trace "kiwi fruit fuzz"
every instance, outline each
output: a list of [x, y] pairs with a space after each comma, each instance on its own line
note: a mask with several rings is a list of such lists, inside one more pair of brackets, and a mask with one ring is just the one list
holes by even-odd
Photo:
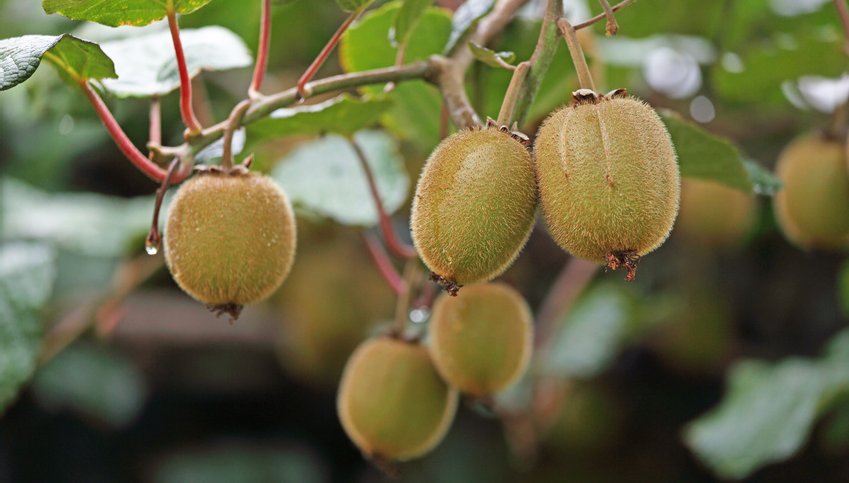
[[427, 349], [419, 344], [384, 336], [379, 336], [363, 342], [351, 356], [344, 370], [337, 397], [337, 411], [344, 430], [366, 457], [379, 464], [412, 459], [429, 452], [443, 439], [454, 418], [459, 394], [442, 380], [434, 367]]
[[442, 294], [435, 303], [429, 328], [430, 350], [437, 369], [444, 379], [452, 386], [467, 394], [484, 399], [516, 382], [525, 372], [531, 357], [533, 340], [533, 327], [531, 311], [523, 297], [509, 286], [499, 283], [486, 284], [476, 284], [465, 287], [456, 298]]
[[534, 221], [537, 198], [535, 177], [531, 156], [525, 144], [504, 128], [487, 127], [458, 132], [442, 141], [429, 157], [418, 182], [412, 208], [411, 221], [412, 237], [418, 252], [434, 278], [454, 295], [462, 285], [490, 280], [505, 271], [512, 263], [529, 237]]
[[779, 157], [776, 167], [777, 176], [782, 180], [783, 186], [773, 198], [773, 206], [778, 223], [786, 238], [800, 248], [833, 251], [842, 251], [849, 247], [849, 175], [844, 144], [821, 134], [813, 133], [796, 139], [785, 148]]
[[692, 178], [682, 180], [680, 213], [676, 222], [675, 236], [693, 244], [708, 248], [732, 248], [740, 245], [752, 229], [757, 213], [757, 204], [754, 195], [711, 181]]
[[541, 202], [549, 232], [561, 247], [574, 256], [606, 265], [614, 270], [621, 266], [627, 270], [626, 280], [634, 280], [637, 260], [661, 245], [669, 235], [678, 211], [681, 181], [674, 147], [668, 131], [657, 113], [643, 101], [628, 96], [623, 88], [602, 96], [588, 89], [581, 89], [573, 94], [573, 103], [558, 110], [548, 117], [539, 130], [535, 144], [535, 158]]
[[290, 271], [295, 256], [296, 236], [295, 218], [289, 201], [278, 185], [266, 176], [247, 173], [231, 174], [215, 172], [197, 174], [179, 188], [171, 204], [166, 224], [164, 242], [166, 263], [175, 281], [188, 294], [218, 311], [230, 313], [235, 319], [243, 305], [264, 300], [279, 287]]

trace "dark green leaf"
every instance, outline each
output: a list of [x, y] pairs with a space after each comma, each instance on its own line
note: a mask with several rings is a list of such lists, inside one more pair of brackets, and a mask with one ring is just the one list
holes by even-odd
[[756, 162], [750, 159], [743, 159], [743, 165], [747, 172], [750, 180], [753, 186], [753, 193], [769, 196], [773, 196], [782, 188], [782, 181], [773, 173]]
[[445, 54], [451, 54], [471, 32], [476, 27], [479, 20], [491, 11], [494, 6], [496, 0], [468, 0], [458, 8], [453, 17], [451, 33], [445, 48]]
[[469, 42], [469, 46], [472, 53], [476, 59], [492, 67], [501, 68], [512, 70], [512, 64], [515, 60], [516, 56], [514, 52], [495, 52], [495, 51], [481, 46], [473, 42]]
[[375, 0], [336, 0], [337, 5], [343, 10], [347, 12], [352, 12], [356, 10], [361, 7], [366, 6]]
[[[378, 218], [361, 165], [352, 148], [344, 138], [339, 136], [329, 136], [301, 146], [283, 160], [272, 172], [272, 176], [284, 189], [298, 211], [302, 214], [328, 218], [347, 225], [371, 226], [378, 223]], [[354, 136], [365, 152], [376, 181], [385, 209], [390, 213], [396, 211], [406, 200], [409, 187], [409, 180], [395, 141], [383, 132], [375, 131], [363, 131]]]
[[[437, 88], [422, 81], [399, 83], [388, 97], [394, 104], [383, 117], [382, 123], [400, 138], [414, 143], [422, 152], [430, 152], [440, 139], [440, 115], [442, 100]], [[401, 5], [397, 2], [393, 2], [366, 14], [360, 22], [347, 31], [340, 45], [340, 60], [346, 72], [352, 72], [391, 66], [395, 63], [396, 50], [388, 41], [388, 33], [394, 22], [395, 16]], [[405, 56], [407, 62], [426, 59], [432, 55], [440, 53], [450, 32], [450, 19], [445, 10], [432, 7], [425, 12], [411, 33]], [[383, 90], [382, 85], [363, 88], [364, 93], [380, 94]]]
[[53, 252], [44, 245], [34, 244], [13, 243], [0, 246], [0, 412], [4, 411], [15, 398], [22, 385], [28, 381], [34, 372], [43, 334], [43, 329], [40, 314], [51, 295], [55, 274], [55, 261]]
[[670, 111], [662, 111], [660, 114], [668, 129], [677, 152], [680, 169], [682, 176], [712, 180], [743, 191], [750, 192], [754, 189], [743, 163], [743, 159], [738, 149], [728, 141], [711, 134], [695, 124], [685, 120], [675, 113]]
[[[82, 20], [95, 22], [114, 27], [122, 25], [142, 26], [163, 18], [167, 15], [167, 6], [172, 0], [43, 0], [42, 5], [46, 13], [51, 14], [56, 13], [75, 20]], [[174, 8], [177, 13], [186, 14], [194, 12], [212, 0], [173, 0]]]
[[288, 135], [333, 133], [349, 136], [362, 129], [373, 126], [392, 105], [391, 101], [383, 97], [378, 97], [358, 99], [346, 94], [337, 97], [318, 104], [300, 107], [279, 109], [273, 112], [271, 116], [250, 125], [247, 130], [252, 137], [279, 137]]
[[403, 44], [407, 41], [410, 34], [422, 16], [432, 4], [432, 0], [404, 0], [400, 9], [398, 10], [393, 27], [390, 31], [390, 40], [395, 46]]
[[76, 81], [116, 77], [113, 63], [97, 44], [85, 41], [66, 34], [58, 36], [30, 35], [0, 40], [0, 91], [8, 89], [22, 83], [32, 75], [40, 64], [42, 58], [46, 58], [60, 68], [64, 74]]
[[[176, 90], [180, 85], [179, 74], [169, 33], [165, 31], [109, 42], [103, 42], [102, 49], [114, 60], [118, 79], [103, 80], [104, 87], [113, 94], [119, 97], [139, 97], [162, 96]], [[196, 76], [202, 71], [217, 71], [251, 66], [252, 62], [251, 54], [240, 37], [226, 29], [217, 25], [198, 29], [187, 29], [180, 31], [190, 76]]]
[[135, 365], [121, 354], [106, 347], [89, 343], [79, 343], [66, 348], [38, 372], [33, 382], [33, 390], [40, 403], [51, 410], [70, 409], [86, 417], [90, 417], [117, 427], [122, 427], [132, 422], [141, 410], [145, 397], [145, 386], [142, 374]]

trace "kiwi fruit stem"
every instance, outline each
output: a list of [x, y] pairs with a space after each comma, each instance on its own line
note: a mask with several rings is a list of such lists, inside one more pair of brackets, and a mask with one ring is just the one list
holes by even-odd
[[562, 17], [556, 22], [561, 31], [565, 40], [571, 55], [578, 77], [580, 88], [595, 91], [595, 86], [581, 46], [578, 40], [576, 31], [566, 18]]
[[509, 125], [514, 112], [516, 104], [521, 93], [527, 76], [531, 66], [530, 62], [525, 61], [517, 65], [514, 71], [499, 112], [497, 120], [497, 125]]

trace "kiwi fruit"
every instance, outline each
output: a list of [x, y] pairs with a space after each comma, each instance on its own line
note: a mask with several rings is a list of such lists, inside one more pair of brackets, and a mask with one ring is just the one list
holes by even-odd
[[434, 367], [427, 349], [419, 344], [384, 336], [379, 336], [366, 341], [354, 351], [344, 370], [337, 398], [337, 411], [344, 430], [366, 457], [376, 462], [385, 463], [412, 459], [429, 452], [443, 439], [455, 415], [459, 394], [442, 380]]
[[695, 245], [712, 248], [728, 248], [739, 246], [752, 229], [757, 213], [757, 204], [753, 195], [712, 181], [692, 178], [682, 180], [680, 213], [676, 222], [675, 236]]
[[429, 328], [430, 351], [437, 369], [443, 378], [452, 386], [467, 394], [484, 399], [516, 382], [526, 371], [532, 353], [533, 327], [531, 311], [523, 297], [509, 286], [499, 283], [469, 285], [456, 298], [442, 294], [435, 302]]
[[539, 130], [535, 144], [535, 158], [541, 202], [549, 232], [559, 245], [574, 256], [603, 264], [614, 270], [621, 266], [627, 269], [627, 280], [634, 280], [637, 260], [661, 245], [668, 236], [677, 215], [680, 195], [680, 176], [674, 147], [667, 129], [655, 111], [643, 101], [628, 96], [622, 88], [604, 96], [584, 88], [573, 94], [573, 103], [558, 110], [548, 117]]
[[166, 263], [175, 281], [189, 295], [217, 310], [227, 312], [236, 317], [241, 306], [266, 299], [279, 287], [289, 272], [294, 259], [296, 242], [296, 228], [294, 215], [289, 201], [279, 186], [268, 177], [249, 173], [235, 174], [210, 172], [196, 175], [179, 188], [171, 204], [166, 224], [164, 242]]
[[773, 199], [773, 206], [778, 223], [786, 238], [800, 248], [833, 251], [844, 251], [849, 245], [849, 176], [844, 143], [819, 134], [808, 134], [793, 141], [780, 154], [776, 167], [777, 176], [782, 180], [783, 186]]
[[413, 241], [420, 256], [432, 273], [432, 277], [444, 285], [453, 294], [463, 285], [490, 280], [505, 271], [512, 263], [529, 237], [533, 225], [537, 200], [536, 185], [532, 159], [527, 147], [505, 128], [487, 128], [460, 131], [442, 141], [433, 152], [427, 161], [418, 182], [412, 208], [411, 225]]

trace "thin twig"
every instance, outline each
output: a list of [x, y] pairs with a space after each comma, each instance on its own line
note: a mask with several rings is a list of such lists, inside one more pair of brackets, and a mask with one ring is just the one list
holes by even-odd
[[235, 106], [228, 117], [227, 126], [224, 131], [222, 152], [221, 165], [223, 169], [228, 170], [233, 167], [233, 153], [232, 146], [234, 134], [239, 128], [243, 116], [252, 103], [251, 99], [244, 99]]
[[359, 143], [353, 137], [349, 137], [348, 142], [354, 151], [364, 173], [366, 177], [370, 194], [373, 200], [375, 208], [378, 214], [380, 230], [389, 249], [395, 256], [406, 259], [413, 258], [417, 256], [415, 249], [411, 246], [398, 239], [390, 218], [381, 199], [376, 181], [372, 170], [368, 162], [367, 156]]
[[296, 86], [299, 96], [303, 99], [307, 97], [311, 94], [308, 88], [308, 83], [315, 75], [326, 60], [345, 32], [350, 26], [362, 13], [366, 9], [366, 4], [351, 13], [340, 26], [315, 59], [302, 75], [298, 81]]
[[558, 323], [562, 320], [562, 316], [569, 311], [579, 295], [599, 270], [600, 265], [577, 258], [570, 258], [551, 287], [537, 314], [537, 325], [535, 337], [535, 347], [537, 352], [543, 352], [556, 331]]
[[569, 49], [579, 80], [579, 84], [582, 89], [587, 89], [595, 91], [595, 86], [580, 43], [577, 38], [576, 30], [565, 17], [558, 20], [557, 24], [560, 29]]
[[149, 123], [149, 145], [161, 145], [162, 140], [161, 117], [161, 105], [160, 100], [156, 95], [150, 98]]
[[173, 0], [168, 0], [167, 5], [167, 17], [176, 59], [180, 80], [180, 108], [182, 117], [190, 136], [200, 133], [202, 128], [194, 112], [192, 101], [192, 91], [191, 80], [188, 71], [179, 31], [179, 27], [173, 2]]
[[[598, 22], [607, 18], [606, 14], [602, 13], [583, 22], [572, 26], [577, 31], [586, 28]], [[637, 0], [624, 0], [616, 5], [611, 7], [611, 12], [616, 12], [623, 8], [629, 6]]]
[[156, 193], [153, 213], [151, 227], [145, 242], [145, 249], [148, 255], [154, 255], [158, 253], [161, 245], [161, 238], [159, 230], [159, 219], [161, 207], [163, 203], [164, 197], [171, 183], [171, 181], [180, 163], [180, 159], [174, 159], [171, 164], [167, 173]]
[[379, 239], [374, 235], [369, 232], [363, 232], [363, 236], [370, 254], [378, 270], [384, 279], [396, 294], [399, 295], [406, 289], [404, 282], [392, 264]]
[[609, 3], [608, 0], [599, 0], [605, 15], [607, 22], [605, 30], [607, 36], [614, 36], [618, 31], [618, 24], [615, 17], [614, 12]]
[[271, 34], [271, 0], [261, 0], [261, 24], [256, 60], [252, 81], [249, 88], [248, 94], [250, 99], [255, 99], [261, 96], [260, 91], [267, 68], [269, 47]]
[[517, 102], [524, 87], [526, 78], [531, 66], [530, 62], [526, 61], [517, 65], [503, 100], [498, 116], [497, 121], [498, 125], [509, 125]]

